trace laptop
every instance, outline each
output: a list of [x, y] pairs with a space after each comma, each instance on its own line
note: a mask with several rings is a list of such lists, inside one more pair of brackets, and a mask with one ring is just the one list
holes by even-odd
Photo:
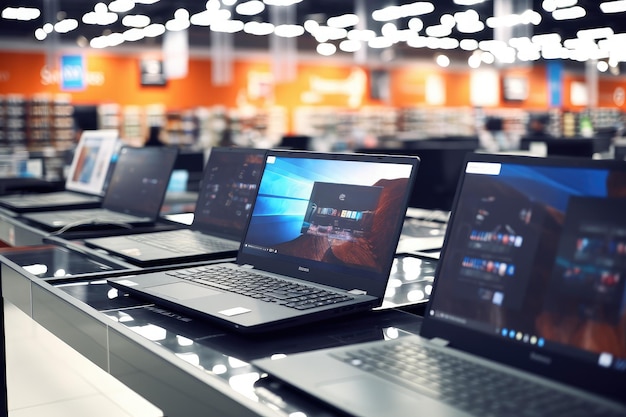
[[[263, 372], [354, 416], [405, 416], [418, 413], [429, 416], [510, 415], [625, 415], [626, 349], [626, 223], [623, 214], [626, 209], [626, 164], [614, 161], [592, 161], [481, 154], [469, 154], [463, 170], [434, 284], [419, 334], [387, 340], [295, 354], [282, 359], [263, 358], [252, 362]], [[382, 355], [389, 370], [382, 370], [369, 358]], [[407, 366], [401, 371], [394, 367], [400, 362]]]
[[111, 171], [112, 162], [118, 149], [118, 131], [113, 129], [84, 131], [75, 150], [74, 155], [65, 182], [65, 190], [40, 194], [12, 195], [0, 197], [0, 206], [16, 212], [43, 211], [64, 208], [79, 208], [98, 207], [101, 203]]
[[199, 194], [190, 228], [158, 232], [93, 238], [84, 240], [87, 245], [108, 251], [136, 264], [145, 265], [168, 262], [235, 257], [237, 252], [258, 187], [261, 171], [264, 161], [265, 150], [250, 148], [218, 147], [212, 148], [205, 167]]
[[200, 317], [242, 332], [258, 332], [275, 330], [381, 306], [410, 193], [419, 162], [417, 157], [322, 153], [290, 150], [268, 150], [258, 192], [235, 262], [225, 262], [204, 266], [109, 279], [110, 285], [124, 292], [147, 298], [172, 309]]
[[46, 229], [61, 232], [74, 228], [108, 225], [116, 225], [122, 227], [130, 227], [151, 224], [155, 222], [159, 214], [165, 195], [178, 150], [170, 147], [143, 147], [139, 148], [124, 146], [120, 151], [105, 195], [100, 208], [47, 211], [22, 214], [22, 218], [36, 225]]

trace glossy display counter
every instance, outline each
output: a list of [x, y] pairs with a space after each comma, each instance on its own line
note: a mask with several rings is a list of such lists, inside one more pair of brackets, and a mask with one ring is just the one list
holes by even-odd
[[[108, 277], [143, 273], [147, 271], [71, 242], [66, 246], [52, 245], [6, 248], [0, 252], [2, 289], [4, 297], [73, 348], [159, 408], [168, 416], [335, 416], [335, 411], [313, 400], [303, 393], [295, 392], [261, 373], [249, 363], [255, 359], [365, 341], [394, 338], [418, 332], [425, 303], [429, 295], [434, 274], [436, 260], [410, 255], [398, 255], [395, 260], [383, 305], [374, 311], [278, 332], [245, 337], [210, 323], [120, 293], [105, 283]], [[2, 217], [4, 222], [13, 220]]]

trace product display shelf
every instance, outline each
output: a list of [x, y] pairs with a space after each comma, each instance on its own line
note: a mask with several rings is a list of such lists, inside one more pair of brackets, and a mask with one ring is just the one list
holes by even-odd
[[[42, 277], [35, 274], [31, 264], [45, 265], [44, 255], [49, 251], [60, 252], [58, 247], [31, 247], [0, 254], [3, 297], [74, 349], [159, 408], [168, 416], [265, 416], [306, 415], [310, 417], [328, 417], [338, 415], [331, 409], [312, 400], [308, 397], [272, 380], [249, 364], [252, 360], [277, 354], [289, 354], [319, 348], [398, 337], [418, 332], [421, 321], [419, 316], [408, 311], [392, 307], [334, 320], [262, 335], [241, 335], [207, 322], [119, 293], [106, 283], [106, 277], [143, 273], [112, 264], [103, 272], [78, 271], [74, 276], [56, 277], [52, 274]], [[430, 267], [420, 270], [426, 265], [413, 263], [420, 268], [409, 271], [406, 261], [403, 268], [394, 268], [395, 278], [414, 285], [419, 276], [432, 274]], [[92, 263], [94, 270], [100, 270], [100, 260]], [[71, 257], [89, 256], [87, 253], [71, 253]], [[74, 259], [72, 263], [88, 264]], [[47, 259], [60, 258], [48, 254]]]

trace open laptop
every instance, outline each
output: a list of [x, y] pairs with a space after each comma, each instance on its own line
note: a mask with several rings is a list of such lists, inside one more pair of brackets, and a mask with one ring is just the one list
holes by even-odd
[[79, 208], [98, 207], [101, 203], [111, 171], [112, 161], [118, 148], [118, 131], [113, 129], [84, 131], [74, 152], [73, 158], [66, 178], [64, 191], [37, 194], [11, 195], [0, 197], [0, 206], [16, 212], [43, 211], [64, 208]]
[[205, 167], [192, 223], [189, 229], [183, 229], [149, 233], [92, 238], [84, 240], [87, 245], [106, 250], [134, 263], [143, 265], [179, 261], [189, 261], [197, 258], [208, 259], [235, 257], [256, 195], [264, 159], [265, 150], [250, 148], [217, 147], [212, 149]]
[[336, 154], [281, 150], [268, 150], [256, 200], [235, 262], [224, 262], [206, 266], [123, 277], [107, 281], [113, 286], [125, 292], [145, 297], [174, 309], [202, 317], [243, 332], [268, 331], [372, 308], [382, 303], [412, 184], [420, 159], [411, 157], [352, 154]]
[[[623, 214], [626, 209], [626, 164], [613, 161], [591, 161], [480, 154], [469, 154], [459, 186], [420, 335], [289, 355], [283, 359], [260, 359], [253, 363], [268, 374], [355, 416], [403, 416], [419, 414], [431, 416], [508, 415], [626, 415], [624, 388], [626, 380], [626, 222]], [[376, 351], [389, 369], [381, 372], [366, 356]], [[409, 367], [401, 372], [394, 367], [398, 361]]]
[[32, 223], [49, 230], [63, 231], [73, 228], [87, 227], [95, 225], [117, 225], [125, 227], [154, 223], [158, 217], [165, 195], [178, 150], [171, 147], [144, 147], [138, 148], [125, 146], [120, 151], [108, 186], [100, 208], [49, 211], [26, 213], [21, 217]]

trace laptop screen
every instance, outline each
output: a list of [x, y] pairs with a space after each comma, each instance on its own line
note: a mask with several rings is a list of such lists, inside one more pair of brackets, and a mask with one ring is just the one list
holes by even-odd
[[74, 155], [66, 180], [65, 188], [68, 190], [88, 193], [94, 195], [104, 195], [105, 189], [105, 183], [108, 177], [109, 168], [117, 150], [118, 132], [112, 129], [103, 130], [84, 131], [74, 153]]
[[111, 210], [144, 217], [157, 218], [176, 158], [177, 149], [166, 147], [123, 147], [120, 151], [106, 194], [103, 200], [102, 207]]
[[384, 291], [403, 220], [410, 191], [419, 159], [411, 157], [346, 154], [324, 154], [282, 151], [270, 151], [267, 156], [255, 205], [249, 223], [245, 239], [238, 257], [238, 262], [247, 263], [284, 274], [334, 286], [364, 289], [372, 287]]
[[264, 160], [265, 150], [241, 148], [213, 148], [205, 168], [194, 215], [193, 226], [199, 229], [239, 240], [242, 238], [249, 214], [255, 198]]
[[533, 351], [527, 358], [550, 365], [559, 355], [590, 366], [626, 373], [626, 198], [626, 166], [612, 161], [591, 161], [587, 163], [577, 160], [473, 155], [467, 164], [451, 222], [435, 283], [435, 289], [427, 313], [430, 323], [425, 325], [435, 330], [436, 322], [479, 332], [508, 343], [508, 348]]

